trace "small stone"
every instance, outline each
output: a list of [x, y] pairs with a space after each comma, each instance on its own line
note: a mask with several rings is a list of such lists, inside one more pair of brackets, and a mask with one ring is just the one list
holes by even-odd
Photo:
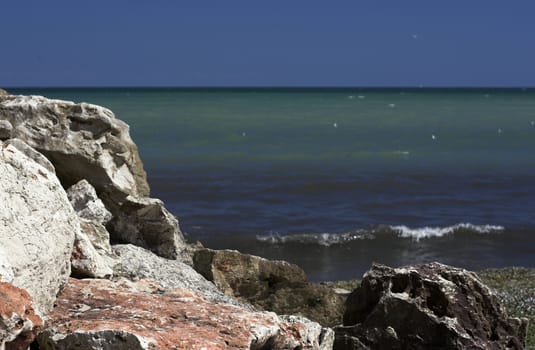
[[5, 140], [11, 138], [11, 135], [13, 127], [12, 126], [10, 122], [6, 120], [0, 120], [0, 140]]

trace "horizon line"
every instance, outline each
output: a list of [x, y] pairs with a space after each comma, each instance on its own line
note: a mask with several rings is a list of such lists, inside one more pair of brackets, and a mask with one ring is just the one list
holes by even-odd
[[388, 86], [390, 85], [378, 86], [374, 85], [370, 86], [349, 86], [343, 85], [339, 86], [333, 85], [304, 86], [296, 85], [240, 85], [236, 86], [214, 85], [199, 86], [179, 85], [174, 86], [168, 85], [138, 85], [134, 86], [110, 85], [104, 85], [100, 86], [94, 85], [81, 86], [83, 85], [47, 86], [42, 86], [37, 85], [33, 86], [12, 86], [0, 87], [5, 90], [14, 89], [312, 89], [401, 89], [489, 89], [535, 89], [535, 86], [495, 86], [491, 85], [457, 86], [447, 86], [433, 85], [427, 86], [421, 85], [417, 86], [403, 85], [398, 85]]

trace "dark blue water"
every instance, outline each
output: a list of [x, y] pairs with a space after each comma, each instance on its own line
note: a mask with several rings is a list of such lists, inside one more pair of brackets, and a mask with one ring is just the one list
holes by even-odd
[[111, 108], [118, 117], [128, 122], [148, 172], [153, 196], [163, 199], [170, 210], [179, 217], [182, 229], [190, 241], [200, 240], [207, 247], [236, 249], [269, 258], [289, 260], [303, 266], [312, 281], [357, 278], [375, 261], [393, 265], [437, 261], [473, 269], [514, 265], [535, 266], [535, 90], [452, 89], [448, 90], [350, 89], [38, 89], [13, 92], [42, 94], [49, 97], [96, 103]]

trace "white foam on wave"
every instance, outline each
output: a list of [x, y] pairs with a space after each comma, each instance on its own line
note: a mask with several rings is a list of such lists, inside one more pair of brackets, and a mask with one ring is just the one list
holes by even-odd
[[397, 226], [389, 226], [393, 231], [397, 233], [399, 237], [407, 238], [411, 238], [418, 241], [419, 240], [425, 238], [441, 237], [462, 230], [466, 230], [478, 233], [495, 233], [503, 231], [505, 229], [503, 226], [495, 225], [476, 225], [469, 223], [460, 223], [458, 224], [446, 227], [427, 227], [415, 228], [413, 229], [403, 225]]
[[308, 233], [287, 235], [283, 235], [276, 233], [271, 233], [267, 235], [257, 235], [256, 237], [258, 241], [274, 244], [296, 243], [305, 244], [315, 244], [323, 246], [329, 246], [337, 244], [341, 244], [358, 239], [365, 239], [374, 238], [370, 235], [366, 234], [364, 230], [359, 230], [354, 232], [340, 233]]
[[392, 226], [378, 226], [373, 229], [360, 229], [349, 232], [341, 233], [313, 233], [291, 234], [285, 235], [273, 232], [266, 235], [257, 235], [256, 240], [270, 244], [286, 244], [290, 243], [305, 244], [314, 244], [329, 247], [327, 246], [343, 244], [357, 240], [374, 239], [379, 236], [391, 235], [401, 238], [409, 238], [416, 241], [424, 239], [438, 238], [461, 231], [468, 231], [474, 233], [481, 234], [498, 233], [505, 230], [504, 226], [494, 225], [476, 225], [469, 223], [461, 223], [450, 226], [444, 227], [430, 227], [410, 228], [404, 225]]

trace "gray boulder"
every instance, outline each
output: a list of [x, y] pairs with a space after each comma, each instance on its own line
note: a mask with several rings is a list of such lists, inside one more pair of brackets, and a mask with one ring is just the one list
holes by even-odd
[[27, 290], [33, 299], [36, 311], [40, 314], [45, 314], [51, 310], [57, 293], [70, 275], [70, 259], [75, 235], [79, 230], [79, 222], [56, 175], [36, 162], [12, 145], [0, 142], [0, 229], [0, 260], [4, 268], [13, 272], [11, 283], [17, 287]]
[[113, 271], [114, 278], [124, 277], [134, 281], [142, 279], [151, 279], [156, 281], [163, 287], [167, 289], [172, 288], [181, 288], [190, 290], [212, 301], [222, 302], [239, 305], [243, 305], [232, 298], [227, 296], [222, 293], [211, 283], [204, 278], [191, 267], [177, 260], [170, 260], [157, 256], [153, 253], [143, 248], [129, 244], [127, 245], [114, 245], [112, 249], [117, 258]]
[[161, 200], [150, 198], [139, 198], [128, 196], [119, 210], [107, 226], [114, 233], [113, 240], [118, 243], [129, 243], [149, 249], [158, 255], [170, 259], [177, 259], [188, 263], [192, 262], [190, 256], [187, 252], [188, 247], [180, 230], [177, 219], [165, 208]]
[[335, 342], [335, 349], [506, 349], [524, 349], [526, 336], [527, 320], [508, 317], [489, 288], [484, 285], [474, 273], [436, 263], [408, 266], [396, 269], [381, 265], [375, 265], [365, 275], [360, 287], [353, 291], [347, 300], [343, 321], [343, 326], [335, 328], [336, 337]]
[[0, 120], [0, 140], [5, 140], [10, 138], [11, 136], [12, 130], [13, 128], [10, 122], [6, 120]]
[[72, 102], [48, 99], [40, 96], [18, 96], [3, 94], [0, 98], [0, 120], [4, 121], [4, 133], [10, 137], [19, 138], [46, 156], [54, 166], [64, 188], [68, 188], [84, 179], [94, 187], [99, 197], [114, 217], [113, 224], [108, 226], [112, 240], [141, 245], [164, 257], [172, 258], [189, 257], [184, 251], [185, 243], [176, 219], [165, 210], [161, 201], [146, 198], [149, 194], [149, 187], [137, 147], [130, 137], [128, 125], [115, 117], [111, 111], [102, 107], [86, 103], [76, 104]]
[[308, 283], [304, 271], [296, 265], [283, 261], [272, 261], [259, 257], [230, 250], [214, 250], [203, 248], [195, 251], [193, 256], [194, 268], [226, 294], [250, 303], [259, 308], [281, 314], [301, 315], [324, 326], [340, 325], [343, 309], [343, 300], [331, 289], [324, 286]]
[[52, 100], [39, 96], [26, 96], [0, 95], [0, 119], [8, 121], [13, 126], [12, 137], [21, 139], [50, 159], [55, 166], [59, 178], [66, 188], [86, 178], [108, 202], [120, 204], [127, 195], [144, 196], [149, 195], [149, 188], [140, 158], [136, 146], [130, 137], [128, 125], [116, 118], [110, 110], [99, 106], [85, 103], [76, 104], [68, 101]]
[[76, 234], [71, 259], [71, 268], [72, 270], [71, 275], [81, 278], [110, 278], [113, 274], [112, 265], [113, 267], [113, 258], [109, 255], [100, 253], [96, 250], [88, 236], [82, 230]]
[[75, 184], [68, 189], [67, 190], [67, 195], [74, 209], [80, 217], [89, 220], [105, 225], [112, 218], [112, 214], [107, 210], [103, 202], [98, 197], [94, 188], [88, 181], [84, 179]]

